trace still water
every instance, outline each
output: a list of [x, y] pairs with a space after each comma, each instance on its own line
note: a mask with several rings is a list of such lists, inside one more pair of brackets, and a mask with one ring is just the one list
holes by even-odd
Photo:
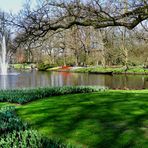
[[107, 87], [113, 89], [122, 89], [126, 88], [133, 89], [148, 89], [148, 75], [113, 75], [93, 74], [79, 73], [59, 72], [47, 72], [31, 71], [28, 71], [24, 72], [18, 72], [20, 73], [16, 75], [0, 76], [0, 89], [8, 89], [37, 87], [56, 86], [60, 86], [71, 85], [75, 86], [80, 85], [93, 85], [101, 87]]

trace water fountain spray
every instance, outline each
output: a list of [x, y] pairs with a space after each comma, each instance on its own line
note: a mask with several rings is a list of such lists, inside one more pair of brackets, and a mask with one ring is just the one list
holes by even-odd
[[1, 75], [7, 75], [8, 67], [7, 53], [6, 48], [6, 43], [5, 36], [3, 36], [2, 39], [2, 46], [0, 47], [2, 47], [1, 51], [0, 64], [1, 71]]

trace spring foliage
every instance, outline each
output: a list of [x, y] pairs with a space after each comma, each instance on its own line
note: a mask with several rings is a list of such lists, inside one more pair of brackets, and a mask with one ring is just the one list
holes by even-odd
[[6, 102], [17, 103], [22, 104], [27, 103], [34, 100], [40, 99], [51, 96], [55, 96], [67, 94], [82, 93], [86, 93], [95, 92], [101, 90], [103, 90], [103, 88], [92, 87], [88, 86], [79, 86], [75, 87], [71, 86], [66, 86], [64, 87], [49, 87], [43, 88], [27, 89], [9, 90], [0, 90], [0, 102]]

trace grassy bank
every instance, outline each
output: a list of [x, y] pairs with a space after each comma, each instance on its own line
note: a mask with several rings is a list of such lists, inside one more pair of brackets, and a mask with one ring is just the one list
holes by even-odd
[[[61, 66], [57, 67], [55, 67], [48, 65], [43, 65], [45, 66], [41, 66], [40, 69], [37, 65], [38, 69], [38, 70], [45, 71], [66, 71], [70, 72], [85, 73], [90, 73], [107, 74], [148, 74], [148, 69], [147, 69], [140, 67], [128, 67], [130, 68], [126, 70], [124, 67], [117, 68], [111, 67], [107, 67], [105, 68], [97, 66], [99, 67], [79, 67], [81, 68], [74, 67], [76, 68], [70, 67], [66, 69], [67, 68], [61, 68]], [[35, 64], [11, 64], [11, 68], [12, 67], [16, 69], [29, 69], [32, 67], [30, 66], [36, 67]]]
[[107, 91], [94, 93], [82, 94], [76, 94], [50, 97], [32, 102], [22, 106], [17, 106], [17, 113], [24, 121], [29, 123], [31, 127], [38, 130], [42, 134], [50, 138], [59, 138], [66, 142], [76, 146], [76, 147], [80, 146], [94, 148], [108, 148], [132, 147], [136, 148], [140, 147], [144, 148], [148, 147], [148, 90], [136, 91], [124, 91], [120, 90], [118, 91]]
[[35, 64], [11, 64], [9, 65], [15, 69], [31, 69], [31, 65], [35, 66], [33, 65]]
[[104, 73], [117, 74], [126, 74], [124, 73], [129, 74], [148, 74], [148, 69], [141, 68], [137, 67], [132, 67], [127, 70], [124, 69], [126, 68], [111, 68], [95, 67], [86, 67], [82, 68], [79, 68], [70, 70], [73, 72], [84, 73], [102, 73], [106, 74]]

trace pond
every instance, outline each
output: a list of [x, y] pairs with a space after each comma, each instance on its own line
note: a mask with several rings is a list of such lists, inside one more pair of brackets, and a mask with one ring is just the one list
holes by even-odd
[[148, 75], [112, 75], [94, 74], [80, 73], [60, 72], [49, 72], [31, 71], [24, 71], [26, 72], [21, 72], [17, 75], [0, 76], [0, 89], [7, 89], [24, 88], [37, 87], [56, 86], [61, 86], [70, 85], [74, 86], [81, 85], [89, 85], [103, 87], [107, 87], [113, 89], [127, 89], [125, 88], [134, 89], [148, 89]]

